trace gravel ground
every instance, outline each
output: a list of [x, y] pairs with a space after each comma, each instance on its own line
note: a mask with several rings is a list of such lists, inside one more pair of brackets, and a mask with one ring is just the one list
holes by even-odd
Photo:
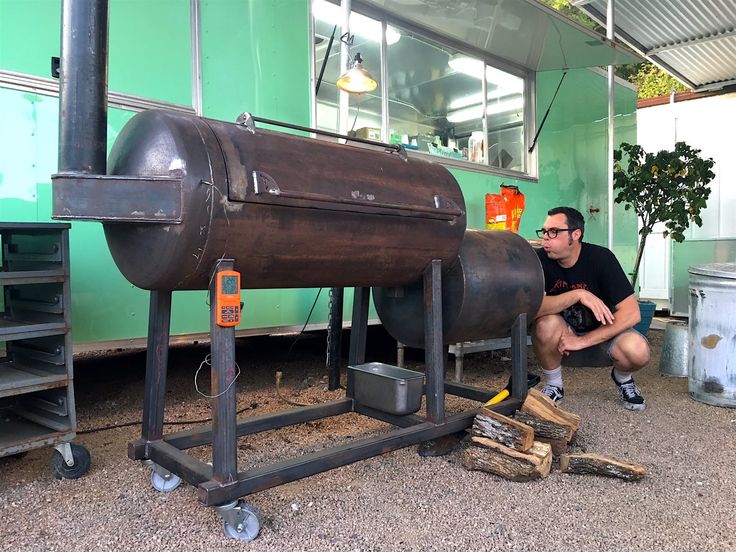
[[[79, 480], [55, 481], [49, 468], [50, 449], [33, 450], [21, 458], [0, 458], [0, 550], [196, 550], [303, 551], [590, 550], [736, 550], [734, 489], [736, 485], [736, 410], [708, 406], [688, 398], [686, 379], [660, 377], [658, 370], [662, 331], [651, 330], [654, 359], [636, 380], [647, 397], [648, 409], [641, 414], [622, 409], [606, 368], [565, 368], [566, 408], [583, 418], [575, 450], [603, 454], [646, 465], [650, 474], [638, 484], [594, 476], [565, 475], [554, 470], [546, 480], [519, 484], [462, 468], [460, 449], [444, 457], [422, 458], [413, 446], [249, 496], [246, 501], [260, 509], [264, 521], [259, 538], [249, 543], [226, 539], [215, 511], [198, 503], [195, 488], [184, 484], [172, 493], [159, 493], [151, 488], [149, 468], [126, 458], [127, 443], [140, 435], [139, 426], [80, 434], [76, 441], [89, 449], [94, 460], [90, 472]], [[244, 416], [288, 408], [275, 394], [273, 375], [277, 368], [284, 369], [283, 395], [296, 402], [316, 403], [341, 397], [343, 392], [326, 390], [323, 365], [324, 333], [306, 336], [291, 349], [292, 338], [250, 338], [239, 342], [237, 352], [241, 369], [238, 405]], [[78, 425], [82, 431], [141, 419], [145, 357], [141, 352], [80, 359], [75, 363]], [[239, 469], [385, 431], [387, 425], [352, 414], [240, 439]], [[209, 403], [193, 389], [194, 372], [208, 350], [200, 345], [171, 350], [166, 420], [195, 420], [209, 417]], [[508, 377], [510, 362], [501, 351], [466, 356], [465, 382], [499, 389]], [[392, 361], [391, 341], [373, 328], [368, 342], [369, 360]], [[466, 401], [448, 398], [449, 410], [461, 409]], [[208, 460], [210, 448], [195, 449], [192, 454]], [[409, 353], [408, 367], [420, 366]], [[207, 374], [199, 374], [206, 388]]]

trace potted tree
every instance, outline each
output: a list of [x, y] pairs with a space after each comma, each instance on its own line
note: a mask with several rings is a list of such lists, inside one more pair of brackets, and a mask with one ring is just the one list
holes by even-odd
[[[624, 204], [626, 210], [634, 210], [640, 222], [638, 250], [631, 278], [632, 287], [636, 288], [643, 251], [648, 237], [657, 223], [664, 223], [663, 237], [669, 236], [677, 242], [682, 242], [685, 238], [684, 232], [692, 222], [702, 227], [701, 213], [711, 192], [709, 184], [715, 175], [711, 170], [714, 164], [712, 158], [704, 159], [699, 156], [701, 150], [691, 148], [684, 142], [677, 142], [673, 151], [663, 150], [655, 154], [647, 153], [638, 145], [622, 143], [619, 149], [614, 151], [614, 190], [618, 191], [615, 202]], [[654, 303], [642, 307], [642, 323], [636, 328], [646, 334], [654, 311]]]

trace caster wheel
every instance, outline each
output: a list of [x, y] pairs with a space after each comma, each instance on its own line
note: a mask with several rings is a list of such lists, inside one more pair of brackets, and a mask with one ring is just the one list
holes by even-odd
[[171, 473], [166, 476], [161, 475], [155, 471], [152, 471], [151, 476], [151, 482], [154, 489], [159, 492], [170, 492], [176, 489], [182, 482], [181, 478]]
[[227, 537], [243, 541], [252, 541], [258, 536], [261, 525], [261, 519], [260, 514], [254, 506], [239, 502], [235, 509], [237, 512], [235, 516], [237, 520], [237, 524], [231, 524], [230, 522], [223, 520], [223, 525], [224, 533]]
[[72, 466], [67, 465], [62, 455], [59, 451], [54, 451], [51, 461], [53, 476], [57, 479], [76, 479], [81, 477], [89, 470], [91, 463], [91, 457], [89, 451], [83, 446], [75, 444], [71, 444], [71, 450], [74, 463]]

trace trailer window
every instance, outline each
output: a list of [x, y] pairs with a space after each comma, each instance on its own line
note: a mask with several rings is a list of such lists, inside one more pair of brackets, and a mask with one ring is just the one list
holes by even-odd
[[[348, 96], [349, 107], [343, 129], [360, 137], [404, 144], [408, 151], [450, 164], [503, 173], [508, 172], [534, 176], [536, 171], [526, 145], [530, 139], [529, 96], [534, 82], [529, 74], [508, 71], [490, 64], [479, 55], [460, 51], [443, 43], [441, 37], [417, 34], [386, 22], [386, 53], [381, 58], [382, 21], [353, 12], [349, 21], [354, 38], [350, 55], [360, 52], [364, 65], [379, 82], [379, 88], [371, 93]], [[314, 0], [312, 4], [315, 36], [314, 49], [315, 74], [320, 85], [316, 94], [315, 127], [332, 131], [340, 131], [339, 91], [334, 83], [346, 68], [340, 67], [340, 11], [338, 6], [324, 0]], [[381, 93], [381, 75], [385, 75], [385, 100]]]

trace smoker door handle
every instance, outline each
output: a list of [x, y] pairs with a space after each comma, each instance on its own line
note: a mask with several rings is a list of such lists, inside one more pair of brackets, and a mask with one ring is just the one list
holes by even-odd
[[324, 208], [328, 208], [327, 203], [331, 206], [340, 206], [346, 208], [352, 206], [366, 207], [370, 210], [387, 214], [411, 215], [450, 220], [463, 215], [463, 211], [450, 199], [437, 195], [433, 196], [433, 206], [400, 204], [376, 201], [355, 191], [353, 198], [341, 198], [318, 193], [310, 192], [281, 190], [273, 178], [260, 171], [253, 171], [254, 190], [256, 196], [290, 199], [326, 204]]

